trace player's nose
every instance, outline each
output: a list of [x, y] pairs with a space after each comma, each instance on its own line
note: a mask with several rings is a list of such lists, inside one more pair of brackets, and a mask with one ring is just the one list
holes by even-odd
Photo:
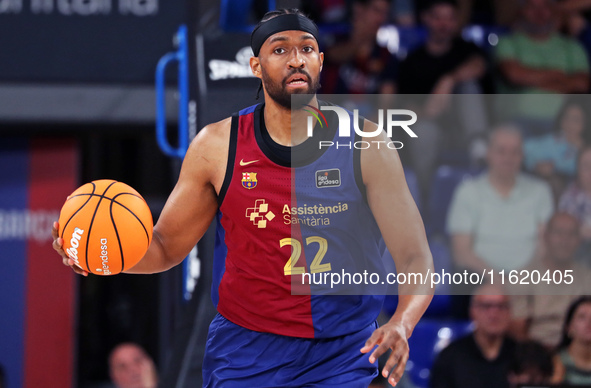
[[290, 52], [288, 60], [288, 66], [292, 68], [303, 68], [305, 65], [305, 61], [303, 56], [300, 52], [299, 49], [295, 48]]

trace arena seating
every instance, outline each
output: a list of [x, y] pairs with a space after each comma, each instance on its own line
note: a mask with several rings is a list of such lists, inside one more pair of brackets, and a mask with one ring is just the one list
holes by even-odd
[[446, 236], [445, 227], [446, 218], [453, 195], [456, 188], [464, 179], [478, 175], [483, 170], [464, 167], [454, 167], [446, 165], [439, 167], [436, 172], [431, 186], [431, 190], [428, 207], [428, 212], [426, 226], [427, 232], [429, 237], [440, 236]]
[[472, 326], [470, 322], [466, 321], [450, 321], [427, 319], [423, 318], [417, 325], [409, 341], [410, 351], [410, 356], [407, 364], [406, 371], [412, 381], [417, 387], [424, 388], [429, 387], [430, 370], [438, 353], [452, 341], [471, 332]]

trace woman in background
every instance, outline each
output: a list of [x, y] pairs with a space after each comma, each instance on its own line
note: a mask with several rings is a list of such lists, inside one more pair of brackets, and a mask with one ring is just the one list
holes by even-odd
[[[591, 246], [591, 147], [586, 147], [581, 150], [578, 157], [576, 179], [561, 196], [559, 202], [559, 210], [567, 212], [577, 218], [581, 224], [581, 234], [583, 241], [582, 248], [582, 252], [590, 252]], [[587, 257], [587, 264], [591, 264], [588, 259]]]
[[588, 123], [582, 103], [577, 100], [568, 100], [564, 105], [558, 115], [555, 126], [556, 132], [529, 139], [524, 144], [524, 158], [526, 169], [548, 181], [552, 188], [556, 199], [558, 199], [568, 182], [576, 174], [576, 162], [578, 153], [585, 144], [587, 134], [586, 131]]
[[558, 358], [557, 366], [562, 369], [563, 383], [575, 386], [591, 386], [591, 296], [582, 296], [574, 302], [569, 308], [566, 315], [563, 330], [563, 337], [561, 343], [558, 348], [557, 358]]

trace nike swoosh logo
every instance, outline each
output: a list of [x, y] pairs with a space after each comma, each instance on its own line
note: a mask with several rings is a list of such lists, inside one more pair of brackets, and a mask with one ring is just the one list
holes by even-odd
[[256, 160], [245, 162], [244, 161], [242, 158], [240, 162], [239, 161], [240, 166], [246, 166], [253, 163], [257, 162], [260, 160]]

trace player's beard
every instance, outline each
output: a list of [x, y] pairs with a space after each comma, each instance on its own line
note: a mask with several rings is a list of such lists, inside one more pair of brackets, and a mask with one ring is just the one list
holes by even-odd
[[[285, 108], [291, 110], [292, 104], [292, 95], [302, 95], [303, 99], [298, 99], [297, 106], [308, 104], [312, 99], [316, 92], [320, 88], [319, 77], [315, 78], [312, 78], [309, 73], [301, 69], [295, 69], [283, 79], [280, 83], [276, 83], [271, 79], [266, 71], [261, 67], [262, 75], [262, 81], [266, 91], [270, 98], [274, 100], [276, 103]], [[307, 89], [295, 90], [292, 94], [287, 91], [285, 86], [289, 77], [299, 73], [306, 77], [308, 85]]]

